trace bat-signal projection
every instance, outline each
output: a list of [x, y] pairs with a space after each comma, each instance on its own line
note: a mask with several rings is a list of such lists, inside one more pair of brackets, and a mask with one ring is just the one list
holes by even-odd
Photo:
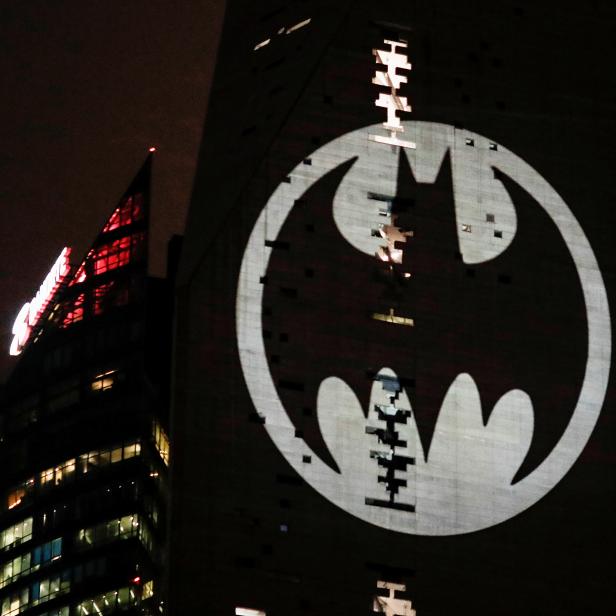
[[290, 464], [318, 491], [349, 513], [383, 527], [408, 533], [442, 535], [474, 531], [499, 523], [526, 509], [558, 483], [580, 454], [591, 433], [603, 402], [610, 359], [610, 324], [604, 285], [592, 250], [571, 211], [544, 179], [513, 153], [482, 136], [434, 123], [404, 122], [405, 132], [416, 139], [417, 149], [386, 147], [368, 138], [380, 127], [374, 125], [346, 135], [311, 154], [312, 166], [300, 165], [271, 197], [256, 224], [245, 251], [237, 297], [238, 346], [246, 382], [257, 411], [265, 418], [265, 429]]

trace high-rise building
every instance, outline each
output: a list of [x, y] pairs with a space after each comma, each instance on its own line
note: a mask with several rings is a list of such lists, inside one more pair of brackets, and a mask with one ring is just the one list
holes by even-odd
[[614, 112], [613, 30], [616, 15], [610, 3], [564, 4], [437, 0], [250, 2], [227, 1], [179, 277], [175, 348], [170, 575], [170, 606], [174, 615], [413, 614], [421, 616], [604, 613], [614, 601], [613, 568], [614, 432], [610, 305], [614, 306]]
[[11, 353], [22, 354], [3, 390], [1, 421], [0, 458], [3, 471], [0, 480], [0, 615], [81, 616], [118, 613], [160, 614], [168, 491], [167, 476], [169, 445], [167, 436], [172, 297], [169, 280], [149, 278], [147, 268], [151, 154], [128, 188], [83, 259], [71, 266], [70, 250], [65, 248], [33, 299], [21, 311], [15, 325]]

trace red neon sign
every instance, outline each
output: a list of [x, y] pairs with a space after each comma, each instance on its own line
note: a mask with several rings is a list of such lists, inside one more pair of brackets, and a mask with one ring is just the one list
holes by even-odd
[[71, 250], [68, 246], [63, 249], [32, 300], [24, 304], [20, 310], [12, 328], [13, 337], [10, 347], [10, 355], [19, 355], [27, 343], [32, 330], [53, 298], [60, 285], [70, 273], [70, 263], [69, 259]]

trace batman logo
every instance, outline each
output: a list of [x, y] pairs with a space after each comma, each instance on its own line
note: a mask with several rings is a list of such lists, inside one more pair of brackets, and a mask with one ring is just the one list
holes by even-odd
[[404, 131], [416, 138], [417, 150], [396, 148], [369, 141], [370, 127], [350, 133], [314, 152], [308, 164], [300, 164], [271, 197], [257, 221], [245, 251], [238, 286], [236, 317], [240, 358], [249, 393], [270, 437], [291, 465], [314, 488], [345, 511], [384, 528], [413, 534], [448, 535], [474, 531], [500, 523], [528, 508], [555, 486], [579, 456], [596, 423], [604, 398], [610, 362], [610, 322], [604, 285], [594, 254], [573, 214], [552, 187], [522, 159], [487, 138], [442, 124], [409, 121]]

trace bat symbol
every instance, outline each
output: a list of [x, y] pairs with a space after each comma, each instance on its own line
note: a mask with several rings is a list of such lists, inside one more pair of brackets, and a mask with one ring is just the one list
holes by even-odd
[[534, 409], [534, 430], [530, 448], [512, 482], [516, 484], [541, 464], [555, 447], [573, 415], [584, 377], [588, 348], [586, 307], [575, 263], [555, 223], [536, 199], [504, 172], [494, 167], [494, 182], [500, 182], [511, 199], [517, 218], [517, 231], [511, 244], [494, 259], [473, 265], [466, 264], [460, 249], [450, 155], [446, 154], [434, 183], [418, 183], [405, 155], [400, 152], [396, 195], [371, 201], [376, 209], [385, 203], [400, 234], [390, 247], [397, 258], [384, 260], [364, 254], [345, 240], [332, 215], [337, 191], [356, 159], [344, 162], [313, 183], [296, 202], [274, 242], [263, 291], [263, 327], [270, 370], [284, 408], [310, 448], [333, 469], [338, 470], [312, 412], [321, 382], [328, 377], [338, 376], [355, 392], [366, 415], [375, 374], [386, 365], [398, 375], [409, 396], [425, 459], [429, 460], [430, 448], [439, 412], [450, 384], [463, 372], [471, 375], [479, 388], [484, 426], [501, 396], [516, 388], [529, 394]]

